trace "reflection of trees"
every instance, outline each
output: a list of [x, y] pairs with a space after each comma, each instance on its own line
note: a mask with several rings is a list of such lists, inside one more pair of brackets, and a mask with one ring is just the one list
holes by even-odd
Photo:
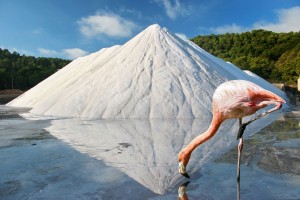
[[[115, 167], [154, 192], [159, 194], [163, 194], [171, 187], [178, 183], [183, 178], [178, 174], [177, 165], [177, 155], [181, 148], [187, 144], [197, 135], [203, 132], [210, 125], [210, 119], [180, 120], [103, 120], [85, 121], [77, 119], [66, 119], [53, 121], [52, 126], [47, 129], [50, 133], [68, 143], [80, 152], [104, 161], [107, 165]], [[217, 134], [208, 142], [204, 144], [193, 153], [193, 157], [189, 164], [188, 169], [191, 175], [199, 170], [208, 161], [221, 155], [236, 144], [237, 120], [227, 120], [221, 127]], [[266, 120], [258, 120], [264, 123], [255, 122], [248, 127], [245, 133], [246, 136], [257, 131], [267, 125]]]

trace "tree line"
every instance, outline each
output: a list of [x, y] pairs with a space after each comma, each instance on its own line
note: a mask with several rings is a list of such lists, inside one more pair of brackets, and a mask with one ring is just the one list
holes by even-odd
[[195, 43], [212, 54], [234, 64], [243, 70], [249, 70], [271, 82], [283, 82], [291, 85], [295, 85], [300, 74], [300, 32], [280, 33], [276, 33], [264, 30], [252, 30], [254, 31], [237, 34], [238, 33], [230, 33], [218, 35], [198, 36], [190, 39]]
[[36, 58], [32, 56], [28, 56], [22, 55], [16, 52], [11, 53], [9, 50], [0, 48], [0, 90], [9, 89], [16, 89], [27, 90], [34, 86], [54, 73], [69, 63], [70, 63], [70, 60], [66, 60], [57, 58], [48, 58], [40, 57]]

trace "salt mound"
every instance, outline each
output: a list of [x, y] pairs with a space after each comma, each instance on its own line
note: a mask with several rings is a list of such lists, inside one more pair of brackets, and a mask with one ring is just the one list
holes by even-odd
[[[59, 71], [16, 99], [6, 105], [22, 107], [32, 107], [31, 113], [52, 116], [88, 118], [198, 118], [211, 116], [211, 103], [212, 95], [217, 86], [225, 81], [235, 79], [243, 79], [252, 81], [262, 86], [262, 81], [246, 74], [235, 66], [211, 55], [190, 41], [183, 40], [169, 32], [166, 28], [162, 28], [158, 25], [151, 25], [122, 46], [114, 46], [75, 60]], [[286, 97], [281, 91], [269, 84], [268, 89], [284, 98]]]

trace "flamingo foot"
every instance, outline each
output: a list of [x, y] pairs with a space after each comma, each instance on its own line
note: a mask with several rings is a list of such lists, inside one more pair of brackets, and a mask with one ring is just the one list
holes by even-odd
[[190, 177], [186, 171], [186, 168], [183, 164], [181, 160], [179, 163], [179, 168], [178, 166], [179, 172], [179, 173], [187, 178], [191, 178]]

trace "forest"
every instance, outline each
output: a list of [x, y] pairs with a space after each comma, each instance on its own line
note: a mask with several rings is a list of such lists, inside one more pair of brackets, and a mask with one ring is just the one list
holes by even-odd
[[195, 43], [212, 54], [234, 64], [243, 70], [249, 70], [271, 82], [280, 82], [295, 86], [300, 74], [300, 32], [279, 33], [263, 30], [252, 30], [254, 31], [241, 33], [240, 34], [234, 33], [218, 35], [198, 36], [190, 39]]
[[36, 58], [32, 56], [21, 55], [16, 52], [11, 53], [6, 49], [0, 49], [0, 90], [9, 89], [14, 89], [27, 90], [34, 86], [54, 73], [69, 63], [70, 63], [70, 60], [66, 60], [57, 58], [46, 58], [40, 57]]
[[[191, 39], [195, 43], [212, 54], [234, 64], [243, 70], [249, 70], [271, 82], [280, 82], [288, 85], [295, 86], [300, 74], [300, 32], [280, 33], [276, 33], [264, 30], [254, 30], [250, 32], [239, 33], [230, 33], [218, 35], [197, 36]], [[34, 86], [72, 61], [56, 58], [46, 58], [21, 55], [16, 52], [11, 52], [6, 49], [0, 49], [0, 90], [9, 89], [14, 89], [27, 90]]]

